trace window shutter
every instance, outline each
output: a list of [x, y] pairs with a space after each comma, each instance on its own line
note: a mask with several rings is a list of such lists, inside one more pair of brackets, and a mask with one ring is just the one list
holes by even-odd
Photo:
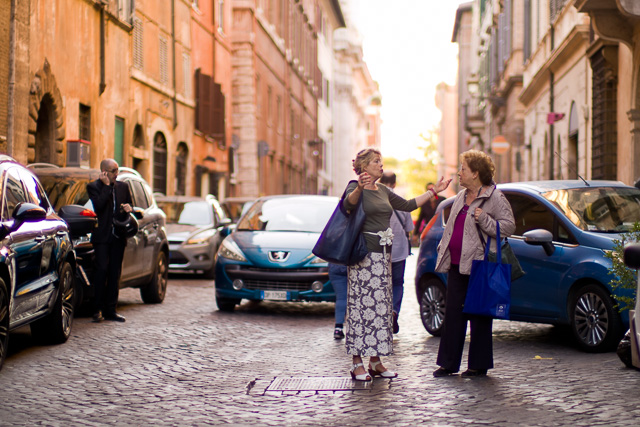
[[505, 61], [511, 56], [512, 48], [512, 0], [505, 0], [505, 20], [504, 24], [505, 28]]
[[159, 62], [160, 78], [160, 82], [164, 84], [168, 84], [169, 80], [168, 54], [168, 41], [166, 37], [160, 36], [159, 41]]
[[524, 0], [524, 29], [523, 52], [523, 61], [527, 61], [531, 54], [531, 32], [532, 28], [531, 17], [531, 0]]
[[200, 69], [196, 69], [196, 122], [195, 127], [201, 132], [206, 135], [211, 134], [211, 117], [212, 113], [211, 94], [211, 85], [212, 81], [211, 77], [202, 73]]
[[211, 118], [212, 124], [212, 136], [221, 141], [224, 142], [225, 136], [225, 97], [221, 89], [221, 85], [217, 83], [213, 83], [212, 88], [212, 114]]
[[142, 70], [143, 68], [143, 54], [144, 50], [143, 41], [143, 24], [141, 19], [135, 18], [133, 22], [133, 64], [135, 68]]
[[505, 51], [505, 14], [500, 12], [498, 20], [498, 40], [497, 63], [497, 69], [498, 75], [502, 73], [504, 69]]

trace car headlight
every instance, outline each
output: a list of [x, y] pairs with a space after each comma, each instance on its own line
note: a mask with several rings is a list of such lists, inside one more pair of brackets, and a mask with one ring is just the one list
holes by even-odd
[[215, 234], [216, 230], [214, 229], [209, 229], [195, 235], [188, 239], [185, 244], [188, 245], [200, 245], [208, 243], [208, 242]]
[[237, 261], [246, 261], [245, 257], [240, 249], [234, 241], [228, 238], [222, 242], [218, 251], [218, 256]]
[[316, 257], [309, 263], [312, 264], [316, 264], [327, 263], [327, 261], [321, 258], [317, 257]]

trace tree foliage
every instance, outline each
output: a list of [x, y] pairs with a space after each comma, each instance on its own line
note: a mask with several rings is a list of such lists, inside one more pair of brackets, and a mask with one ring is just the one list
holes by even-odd
[[608, 274], [615, 276], [610, 280], [609, 284], [614, 291], [618, 289], [631, 289], [633, 297], [621, 296], [615, 296], [623, 304], [620, 308], [621, 311], [628, 309], [633, 309], [635, 305], [637, 277], [636, 271], [631, 269], [624, 264], [623, 258], [625, 245], [634, 242], [640, 242], [640, 223], [635, 222], [630, 232], [621, 234], [621, 239], [614, 239], [614, 249], [605, 253], [605, 257], [612, 261], [612, 267]]

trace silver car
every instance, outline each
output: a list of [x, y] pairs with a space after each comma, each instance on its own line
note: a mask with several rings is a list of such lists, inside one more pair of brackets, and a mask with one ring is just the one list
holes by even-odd
[[169, 244], [169, 270], [173, 272], [188, 272], [201, 273], [204, 278], [211, 279], [215, 278], [215, 255], [223, 238], [220, 232], [223, 227], [231, 222], [226, 216], [217, 199], [212, 194], [205, 197], [177, 196], [163, 196], [157, 195], [156, 199], [159, 206], [167, 215], [166, 226]]

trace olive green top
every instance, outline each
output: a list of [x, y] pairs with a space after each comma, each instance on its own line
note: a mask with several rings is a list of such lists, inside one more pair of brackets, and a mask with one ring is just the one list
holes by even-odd
[[[414, 210], [418, 207], [415, 199], [407, 200], [398, 195], [385, 185], [377, 183], [378, 190], [363, 189], [362, 197], [363, 206], [366, 217], [362, 231], [374, 233], [387, 230], [390, 226], [390, 219], [394, 209], [400, 211], [405, 211], [409, 212]], [[383, 252], [383, 247], [379, 244], [380, 236], [364, 233], [368, 248], [370, 252]], [[344, 205], [347, 210], [352, 210], [356, 207], [348, 202], [348, 197], [357, 187], [357, 181], [351, 181], [347, 187], [344, 201]], [[394, 239], [399, 238], [405, 236], [394, 236]]]

